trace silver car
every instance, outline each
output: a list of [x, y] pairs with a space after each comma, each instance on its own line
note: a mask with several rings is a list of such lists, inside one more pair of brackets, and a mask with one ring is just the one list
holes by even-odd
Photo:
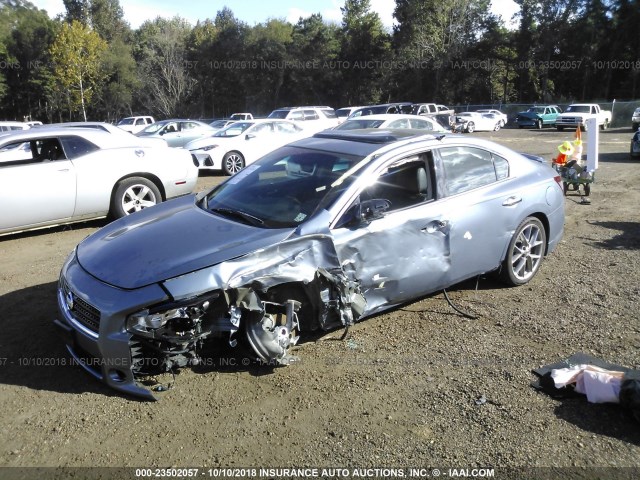
[[138, 145], [139, 139], [122, 131], [122, 137], [95, 129], [59, 127], [45, 127], [10, 133], [0, 134], [0, 235], [107, 216], [118, 218], [177, 196], [191, 193], [197, 181], [198, 172], [188, 152], [164, 147], [145, 147]]
[[208, 124], [195, 120], [174, 119], [170, 120], [165, 120], [154, 123], [135, 133], [136, 137], [147, 138], [151, 138], [156, 137], [164, 139], [170, 147], [182, 147], [191, 141], [215, 133], [216, 130]]
[[526, 285], [538, 271], [545, 256], [554, 250], [563, 235], [564, 201], [561, 178], [549, 165], [480, 139], [444, 134], [434, 136], [408, 131], [325, 131], [275, 150], [210, 191], [169, 202], [112, 223], [81, 242], [64, 263], [58, 287], [59, 318], [55, 322], [65, 338], [69, 352], [88, 372], [119, 391], [154, 399], [147, 376], [201, 363], [216, 337], [226, 338], [232, 346], [242, 344], [251, 351], [255, 362], [281, 366], [292, 362], [298, 337], [312, 331], [345, 328], [372, 315], [484, 273], [494, 271], [509, 285]]

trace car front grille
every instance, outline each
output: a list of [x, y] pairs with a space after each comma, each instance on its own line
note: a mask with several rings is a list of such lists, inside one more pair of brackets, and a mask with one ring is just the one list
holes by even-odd
[[98, 309], [81, 298], [73, 292], [71, 290], [64, 279], [62, 278], [60, 282], [60, 288], [62, 292], [63, 299], [66, 303], [67, 308], [74, 319], [92, 331], [98, 334], [100, 322], [100, 313]]

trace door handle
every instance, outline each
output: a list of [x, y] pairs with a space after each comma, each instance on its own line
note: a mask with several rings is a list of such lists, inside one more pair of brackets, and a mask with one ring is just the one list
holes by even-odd
[[522, 202], [522, 197], [512, 196], [508, 198], [502, 203], [502, 206], [512, 206]]
[[56, 171], [61, 172], [67, 172], [70, 170], [67, 168], [62, 168], [64, 169], [59, 169]]

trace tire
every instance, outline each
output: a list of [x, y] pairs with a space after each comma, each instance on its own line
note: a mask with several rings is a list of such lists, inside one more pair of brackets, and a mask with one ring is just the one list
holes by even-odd
[[494, 131], [499, 131], [501, 127], [501, 123], [499, 122], [495, 124]]
[[502, 266], [500, 273], [501, 280], [505, 283], [511, 286], [518, 286], [526, 284], [534, 277], [543, 261], [544, 255], [546, 248], [546, 233], [543, 225], [536, 217], [526, 217], [516, 229], [510, 242], [507, 254]]
[[130, 214], [155, 205], [163, 201], [161, 194], [157, 186], [151, 181], [142, 177], [132, 177], [120, 181], [116, 185], [111, 205], [110, 214], [113, 218], [120, 218]]
[[222, 167], [225, 174], [230, 176], [236, 174], [245, 167], [245, 162], [244, 158], [242, 154], [236, 151], [232, 151], [227, 153], [223, 158], [222, 163]]
[[467, 133], [473, 133], [475, 130], [475, 126], [474, 122], [469, 122], [467, 125], [466, 129]]
[[585, 196], [590, 196], [591, 186], [590, 188], [590, 183], [586, 183], [585, 182], [584, 187]]
[[600, 127], [603, 131], [608, 129], [609, 125], [609, 124], [608, 120], [605, 119], [603, 123]]
[[566, 197], [569, 188], [569, 184], [567, 182], [563, 182], [563, 192]]
[[540, 130], [543, 128], [543, 124], [541, 120], [538, 120], [536, 123], [536, 128]]
[[588, 130], [587, 124], [585, 122], [585, 124], [580, 126], [580, 130], [583, 132], [587, 132]]
[[637, 131], [639, 126], [640, 126], [640, 124], [636, 123], [633, 123], [632, 126], [632, 131], [635, 132]]

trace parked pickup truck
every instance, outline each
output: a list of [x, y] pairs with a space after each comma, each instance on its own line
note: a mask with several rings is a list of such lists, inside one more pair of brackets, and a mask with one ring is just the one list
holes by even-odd
[[601, 130], [606, 130], [611, 122], [611, 111], [601, 110], [599, 104], [572, 104], [562, 113], [556, 119], [556, 127], [558, 131], [562, 131], [565, 127], [570, 128], [580, 127], [581, 131], [586, 131], [587, 127], [586, 122], [589, 118], [597, 117], [597, 122]]
[[413, 105], [411, 114], [418, 115], [428, 116], [436, 119], [439, 123], [445, 127], [449, 127], [454, 123], [455, 117], [454, 118], [455, 111], [452, 109], [444, 105], [432, 103], [418, 103]]
[[234, 113], [228, 118], [231, 120], [244, 121], [249, 120], [253, 120], [253, 115], [250, 113]]

